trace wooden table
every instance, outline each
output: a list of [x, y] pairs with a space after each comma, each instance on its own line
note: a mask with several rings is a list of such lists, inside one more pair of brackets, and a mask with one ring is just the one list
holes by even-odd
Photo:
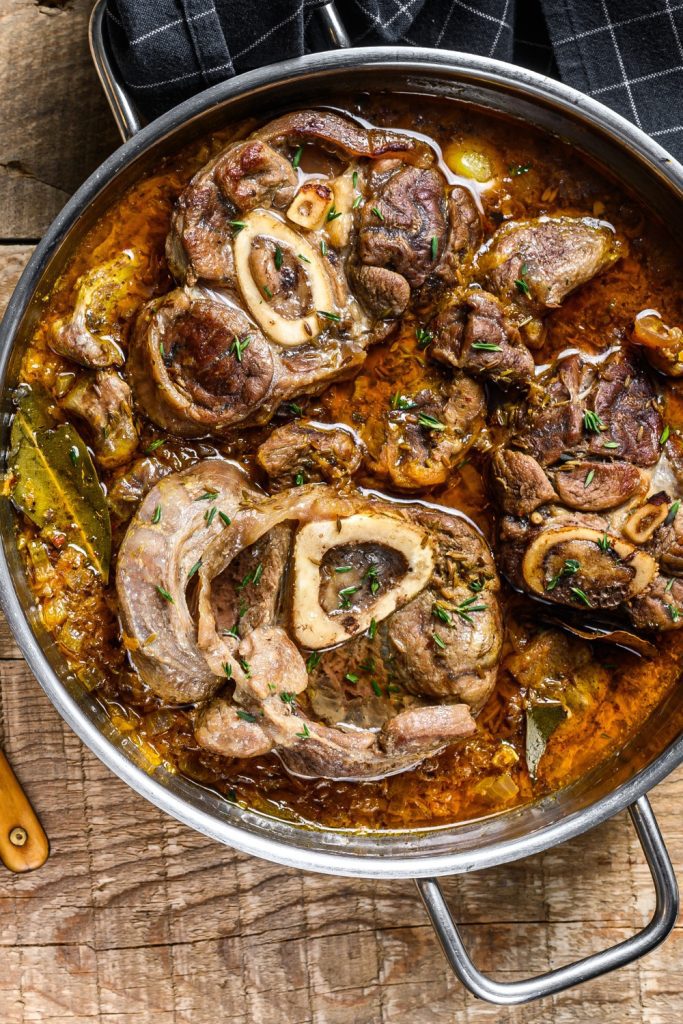
[[[296, 873], [224, 849], [163, 815], [116, 779], [65, 726], [27, 669], [4, 624], [0, 629], [0, 738], [51, 839], [52, 855], [44, 869], [21, 877], [0, 871], [0, 1024], [69, 1024], [74, 1021], [126, 1024], [426, 1024], [497, 1022], [559, 1024], [679, 1024], [683, 1017], [683, 926], [647, 960], [550, 1001], [520, 1009], [499, 1009], [476, 1002], [450, 976], [412, 884], [347, 880]], [[89, 61], [86, 44], [87, 0], [0, 0], [0, 300], [3, 306], [36, 241], [71, 192], [118, 142]], [[589, 835], [526, 861], [476, 875], [449, 880], [445, 886], [478, 964], [503, 978], [543, 970], [622, 939], [644, 924], [652, 909], [653, 895], [646, 866], [625, 814]], [[683, 771], [678, 771], [652, 794], [653, 804], [679, 873], [683, 877]]]

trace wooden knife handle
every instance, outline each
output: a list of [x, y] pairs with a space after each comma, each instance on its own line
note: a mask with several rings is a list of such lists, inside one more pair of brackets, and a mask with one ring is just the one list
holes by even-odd
[[49, 848], [47, 837], [33, 809], [15, 776], [4, 754], [0, 750], [0, 858], [7, 868], [15, 872], [22, 872], [38, 868], [44, 864], [48, 856]]

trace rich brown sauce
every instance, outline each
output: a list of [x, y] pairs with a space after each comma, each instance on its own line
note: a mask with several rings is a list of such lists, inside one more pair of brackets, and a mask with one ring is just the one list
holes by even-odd
[[[44, 544], [28, 521], [18, 523], [19, 539], [26, 552], [32, 586], [45, 622], [79, 678], [105, 704], [115, 724], [146, 751], [152, 765], [164, 762], [233, 799], [278, 815], [336, 827], [409, 828], [443, 824], [498, 812], [563, 786], [595, 766], [624, 744], [679, 679], [683, 657], [683, 633], [669, 633], [660, 640], [654, 662], [608, 644], [592, 645], [548, 628], [541, 620], [540, 605], [506, 590], [506, 650], [495, 691], [478, 719], [477, 734], [407, 772], [375, 782], [349, 783], [291, 778], [274, 755], [239, 762], [213, 756], [196, 746], [187, 712], [162, 708], [129, 667], [119, 633], [114, 585], [103, 586], [74, 548], [55, 549]], [[615, 266], [573, 295], [549, 319], [548, 341], [535, 358], [542, 364], [570, 346], [598, 353], [622, 342], [633, 317], [642, 308], [657, 307], [666, 322], [681, 322], [679, 255], [665, 233], [641, 205], [562, 144], [519, 125], [492, 118], [444, 100], [421, 100], [417, 116], [415, 99], [360, 97], [350, 111], [374, 122], [424, 132], [443, 147], [464, 137], [481, 142], [501, 169], [500, 185], [480, 192], [489, 234], [502, 220], [550, 214], [590, 214], [609, 220], [628, 243], [627, 254]], [[173, 201], [193, 173], [231, 137], [251, 131], [252, 123], [218, 134], [160, 166], [157, 172], [134, 186], [89, 233], [55, 288], [25, 358], [21, 375], [26, 382], [43, 384], [55, 398], [64, 392], [76, 369], [47, 346], [53, 321], [72, 310], [78, 278], [85, 270], [130, 248], [143, 266], [138, 289], [120, 310], [122, 324], [129, 325], [141, 302], [172, 287], [163, 255]], [[306, 415], [330, 422], [376, 422], [397, 386], [417, 389], [438, 372], [415, 343], [415, 323], [409, 322], [397, 336], [373, 349], [361, 373], [352, 381], [334, 385], [319, 399], [300, 400]], [[571, 714], [552, 736], [533, 783], [524, 759], [524, 698], [528, 686], [551, 697], [561, 694]], [[494, 525], [476, 454], [467, 454], [444, 488], [423, 497], [464, 510], [492, 538]], [[216, 452], [239, 458], [253, 468], [253, 450], [278, 421], [269, 427], [249, 430], [229, 444], [193, 443], [171, 438], [153, 455], [177, 469]], [[667, 420], [673, 429], [683, 428], [682, 386], [668, 385], [664, 396]], [[145, 421], [141, 423], [141, 451], [162, 434]], [[108, 488], [123, 470], [100, 475]]]

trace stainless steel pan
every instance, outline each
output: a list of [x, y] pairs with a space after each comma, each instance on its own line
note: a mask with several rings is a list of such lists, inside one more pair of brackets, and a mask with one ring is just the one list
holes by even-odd
[[[645, 793], [683, 761], [683, 688], [670, 695], [626, 749], [586, 777], [550, 797], [492, 818], [408, 834], [358, 834], [299, 827], [231, 804], [189, 780], [146, 764], [139, 750], [118, 734], [94, 699], [69, 674], [60, 653], [39, 623], [15, 542], [11, 509], [5, 500], [0, 511], [0, 596], [11, 628], [38, 681], [65, 720], [110, 769], [155, 805], [211, 838], [251, 854], [301, 869], [356, 877], [414, 879], [456, 976], [477, 996], [501, 1004], [519, 1003], [552, 994], [621, 966], [652, 950], [674, 926], [678, 905], [677, 881]], [[0, 331], [1, 451], [7, 448], [12, 391], [23, 349], [41, 310], [41, 302], [85, 232], [118, 195], [166, 155], [211, 130], [247, 114], [265, 119], [287, 106], [320, 104], [339, 93], [385, 90], [453, 98], [522, 119], [564, 139], [613, 172], [670, 225], [680, 224], [683, 168], [645, 134], [607, 108], [568, 87], [528, 71], [490, 59], [438, 50], [379, 47], [316, 53], [245, 74], [208, 89], [144, 127], [110, 66], [102, 36], [103, 0], [94, 9], [91, 33], [93, 56], [125, 143], [85, 182], [56, 219], [31, 258], [11, 300]], [[531, 855], [586, 831], [627, 807], [650, 867], [656, 891], [656, 909], [651, 922], [642, 932], [610, 949], [533, 979], [502, 984], [483, 976], [469, 958], [440, 889], [437, 876], [477, 870]], [[322, 9], [321, 31], [329, 46], [349, 43], [332, 4]]]

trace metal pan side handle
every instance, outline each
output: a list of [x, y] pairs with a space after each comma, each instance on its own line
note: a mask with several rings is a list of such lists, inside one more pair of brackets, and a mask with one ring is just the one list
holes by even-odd
[[[104, 22], [106, 12], [107, 0], [96, 0], [92, 12], [89, 25], [89, 43], [93, 62], [119, 131], [125, 142], [138, 132], [143, 125], [134, 103], [119, 78], [107, 44]], [[351, 41], [341, 20], [333, 0], [328, 1], [312, 12], [315, 19], [314, 26], [314, 39], [315, 49], [321, 50], [347, 48], [351, 46]]]
[[610, 948], [533, 978], [511, 982], [498, 982], [480, 972], [470, 958], [449, 909], [438, 881], [434, 878], [416, 880], [417, 887], [447, 960], [459, 980], [478, 998], [499, 1005], [515, 1005], [529, 1002], [552, 995], [625, 966], [656, 948], [672, 930], [676, 922], [679, 903], [677, 883], [668, 853], [648, 799], [644, 795], [628, 808], [654, 882], [656, 905], [652, 919], [642, 931]]

